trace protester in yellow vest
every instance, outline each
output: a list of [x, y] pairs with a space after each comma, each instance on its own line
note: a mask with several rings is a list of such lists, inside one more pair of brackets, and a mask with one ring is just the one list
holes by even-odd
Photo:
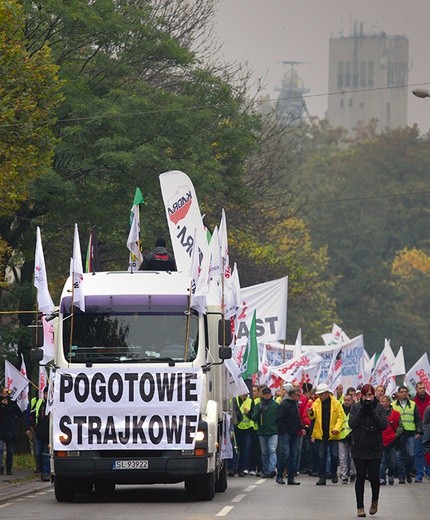
[[345, 415], [345, 419], [342, 428], [339, 445], [339, 463], [340, 477], [342, 484], [348, 484], [348, 477], [353, 482], [355, 481], [356, 473], [354, 462], [351, 456], [351, 439], [350, 434], [352, 430], [349, 426], [349, 415], [351, 406], [354, 402], [351, 394], [345, 394], [343, 400], [343, 408]]
[[252, 439], [252, 433], [254, 429], [254, 422], [249, 418], [254, 408], [254, 403], [248, 394], [243, 394], [243, 395], [236, 397], [233, 402], [235, 407], [234, 414], [237, 418], [237, 422], [234, 427], [235, 434], [238, 451], [238, 464], [237, 471], [239, 477], [244, 477], [250, 471], [250, 463]]
[[392, 407], [400, 413], [403, 430], [399, 437], [401, 449], [400, 452], [400, 462], [398, 470], [399, 476], [399, 484], [405, 484], [405, 480], [410, 484], [412, 481], [411, 472], [414, 464], [415, 444], [414, 438], [419, 438], [423, 434], [422, 426], [422, 422], [417, 408], [415, 402], [409, 399], [409, 394], [407, 386], [400, 385], [397, 392], [399, 398], [392, 403]]

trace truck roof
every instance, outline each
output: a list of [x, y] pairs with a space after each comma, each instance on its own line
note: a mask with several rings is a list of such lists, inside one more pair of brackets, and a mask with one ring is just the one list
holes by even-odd
[[[136, 271], [132, 273], [127, 271], [111, 271], [107, 272], [84, 273], [80, 288], [84, 296], [86, 310], [100, 311], [101, 308], [113, 308], [125, 310], [132, 309], [138, 306], [144, 310], [155, 310], [167, 306], [187, 306], [190, 293], [190, 275], [180, 272], [150, 271]], [[72, 281], [70, 275], [63, 289], [60, 306], [62, 313], [70, 306], [72, 287]]]

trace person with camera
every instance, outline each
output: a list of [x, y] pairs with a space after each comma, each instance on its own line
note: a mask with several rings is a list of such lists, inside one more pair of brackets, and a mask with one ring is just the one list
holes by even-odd
[[382, 432], [388, 427], [387, 413], [383, 406], [375, 399], [375, 389], [371, 384], [366, 384], [362, 387], [360, 400], [352, 405], [349, 417], [349, 425], [351, 429], [351, 452], [356, 471], [355, 491], [358, 517], [365, 517], [364, 502], [364, 491], [366, 475], [371, 483], [372, 496], [369, 514], [374, 515], [378, 510], [378, 505], [380, 486], [379, 471], [383, 453], [383, 447]]
[[4, 474], [3, 457], [3, 452], [6, 446], [6, 475], [12, 475], [13, 456], [14, 452], [13, 449], [17, 431], [17, 422], [22, 413], [16, 402], [11, 399], [11, 391], [7, 388], [2, 388], [0, 395], [0, 474]]

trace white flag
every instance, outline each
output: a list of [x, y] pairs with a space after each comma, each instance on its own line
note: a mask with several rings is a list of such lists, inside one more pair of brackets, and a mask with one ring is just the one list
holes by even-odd
[[83, 271], [81, 251], [79, 238], [78, 227], [75, 223], [74, 237], [73, 250], [73, 256], [71, 259], [70, 274], [72, 278], [73, 282], [73, 304], [85, 312], [85, 301], [83, 292], [82, 288], [83, 276]]
[[143, 260], [142, 254], [139, 247], [140, 235], [140, 213], [139, 204], [136, 204], [131, 208], [132, 218], [129, 234], [127, 241], [127, 247], [130, 252], [130, 269], [133, 263], [133, 269], [139, 269], [140, 266]]
[[40, 229], [41, 228], [37, 227], [36, 240], [35, 260], [34, 277], [34, 285], [37, 290], [38, 311], [48, 314], [52, 313], [54, 306], [48, 287], [46, 269], [42, 245]]
[[379, 357], [374, 368], [372, 378], [372, 386], [382, 385], [386, 385], [388, 378], [391, 374], [391, 369], [395, 361], [395, 356], [390, 345], [390, 340], [385, 339], [385, 343], [384, 348]]
[[333, 323], [332, 329], [331, 333], [324, 334], [321, 336], [326, 346], [336, 345], [350, 341], [350, 339], [342, 329], [335, 323]]
[[210, 274], [212, 279], [219, 280], [221, 276], [222, 272], [222, 264], [220, 244], [219, 237], [218, 226], [216, 226], [214, 230], [210, 241], [209, 248], [211, 255], [212, 260], [211, 261], [211, 270]]
[[227, 370], [225, 386], [225, 398], [232, 398], [241, 395], [249, 393], [248, 387], [244, 381], [241, 376], [241, 370], [233, 358], [224, 360], [224, 364]]
[[38, 384], [39, 390], [39, 399], [43, 399], [43, 392], [44, 388], [48, 385], [48, 381], [47, 374], [45, 367], [41, 365], [39, 365], [39, 380]]
[[343, 353], [342, 351], [342, 347], [337, 347], [333, 353], [331, 364], [329, 369], [328, 376], [327, 385], [334, 394], [337, 387], [341, 382], [342, 378], [342, 373], [343, 361], [342, 357]]
[[394, 363], [391, 368], [391, 374], [392, 376], [405, 375], [406, 373], [404, 355], [402, 346], [400, 346], [399, 350], [396, 356]]
[[198, 240], [201, 248], [207, 243], [206, 234], [197, 198], [192, 181], [186, 174], [180, 171], [171, 171], [163, 173], [159, 177], [162, 194], [173, 250], [178, 271], [190, 273], [194, 230], [197, 230]]
[[425, 385], [427, 394], [430, 394], [430, 364], [427, 352], [426, 351], [419, 359], [411, 368], [406, 374], [405, 378], [405, 382], [411, 387], [415, 390], [416, 384], [421, 381]]
[[301, 328], [300, 328], [297, 334], [296, 340], [293, 353], [293, 357], [300, 357], [302, 353], [302, 339]]
[[210, 261], [208, 258], [208, 251], [200, 247], [198, 236], [195, 230], [193, 242], [193, 248], [191, 262], [191, 307], [195, 309], [202, 314], [206, 314], [206, 297], [209, 287], [209, 279]]
[[17, 400], [20, 395], [23, 391], [28, 392], [28, 387], [29, 381], [26, 376], [25, 376], [7, 360], [5, 360], [5, 387], [9, 389], [11, 393], [11, 400]]
[[[26, 388], [20, 393], [16, 400], [18, 405], [21, 410], [22, 411], [28, 410], [27, 409], [29, 402], [28, 397], [28, 393], [29, 389], [27, 384]], [[27, 371], [24, 358], [22, 352], [21, 355], [21, 365], [20, 370], [21, 374], [25, 377], [27, 377]]]
[[227, 228], [226, 217], [224, 209], [222, 209], [222, 215], [219, 230], [220, 253], [224, 275], [225, 280], [229, 280], [231, 276], [231, 268], [229, 262], [229, 252], [228, 243]]
[[313, 350], [307, 350], [298, 357], [292, 358], [281, 365], [275, 367], [271, 367], [271, 372], [274, 376], [279, 377], [285, 381], [290, 382], [295, 382], [293, 381], [301, 382], [303, 378], [308, 382], [314, 383], [319, 374], [322, 357]]
[[53, 321], [47, 321], [43, 315], [42, 319], [43, 329], [43, 348], [44, 356], [41, 362], [44, 366], [46, 364], [54, 358], [54, 330]]
[[259, 381], [260, 385], [264, 385], [269, 386], [271, 385], [272, 379], [270, 371], [270, 368], [268, 360], [267, 349], [266, 345], [264, 345], [261, 360], [259, 366]]

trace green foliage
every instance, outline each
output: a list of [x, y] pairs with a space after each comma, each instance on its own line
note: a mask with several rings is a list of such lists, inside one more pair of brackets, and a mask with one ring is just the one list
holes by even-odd
[[338, 312], [349, 335], [364, 334], [365, 345], [370, 353], [382, 350], [385, 337], [391, 339], [391, 345], [404, 345], [407, 362], [412, 363], [423, 351], [426, 340], [425, 327], [415, 325], [429, 314], [424, 302], [417, 316], [418, 307], [404, 305], [404, 295], [394, 283], [390, 267], [399, 250], [415, 247], [428, 252], [429, 243], [428, 182], [428, 168], [430, 153], [427, 139], [421, 138], [415, 127], [383, 133], [379, 135], [364, 134], [365, 138], [339, 148], [335, 143], [310, 149], [308, 159], [303, 168], [303, 186], [308, 193], [306, 220], [317, 245], [327, 244], [331, 270], [340, 279], [336, 296]]

